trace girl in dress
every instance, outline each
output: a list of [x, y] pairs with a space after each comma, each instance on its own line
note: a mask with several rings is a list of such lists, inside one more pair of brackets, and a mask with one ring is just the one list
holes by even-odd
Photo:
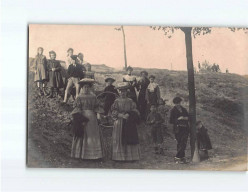
[[80, 137], [75, 136], [73, 137], [72, 146], [71, 157], [75, 158], [88, 159], [100, 159], [104, 157], [103, 147], [102, 142], [102, 137], [101, 130], [98, 125], [97, 116], [99, 116], [99, 114], [104, 112], [103, 109], [100, 109], [99, 106], [96, 96], [94, 94], [90, 93], [94, 80], [92, 79], [85, 79], [87, 78], [80, 80], [79, 83], [81, 87], [82, 88], [80, 93], [76, 99], [74, 103], [74, 109], [73, 114], [77, 109], [85, 118], [89, 119], [88, 120], [87, 124], [83, 127], [81, 128], [84, 128], [84, 136], [82, 140]]
[[140, 159], [140, 152], [138, 135], [137, 130], [137, 124], [139, 120], [139, 113], [133, 100], [127, 97], [127, 91], [130, 86], [126, 83], [120, 83], [117, 87], [120, 93], [120, 97], [116, 99], [111, 108], [111, 112], [114, 123], [113, 131], [112, 136], [112, 160], [121, 161], [134, 161]]
[[48, 60], [48, 64], [47, 64], [49, 76], [49, 81], [48, 85], [50, 89], [50, 93], [49, 98], [53, 98], [54, 97], [54, 93], [55, 91], [55, 96], [57, 96], [59, 91], [59, 89], [64, 87], [64, 84], [61, 72], [61, 66], [60, 62], [56, 60], [56, 53], [53, 51], [51, 51], [49, 52], [50, 60]]
[[[41, 47], [40, 46], [37, 50], [37, 54], [34, 60], [34, 65], [35, 73], [34, 80], [37, 84], [38, 90], [39, 88], [39, 94], [42, 95], [47, 95], [46, 91], [45, 90], [46, 82], [48, 78], [47, 73], [47, 62], [46, 58], [43, 54], [44, 49]], [[41, 88], [42, 86], [42, 90]]]

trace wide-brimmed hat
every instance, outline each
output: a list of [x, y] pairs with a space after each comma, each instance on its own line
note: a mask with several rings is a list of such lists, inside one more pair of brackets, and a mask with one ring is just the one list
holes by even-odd
[[95, 82], [95, 80], [90, 78], [84, 78], [82, 79], [77, 83], [82, 84], [94, 84]]
[[127, 82], [120, 82], [122, 83], [118, 83], [116, 87], [116, 89], [122, 90], [127, 89], [131, 88], [130, 87], [129, 83]]
[[110, 79], [113, 83], [115, 80], [115, 79], [111, 77], [106, 77], [105, 80], [105, 82], [108, 82]]
[[182, 98], [178, 97], [176, 97], [173, 99], [173, 103], [176, 104], [180, 103], [182, 100]]
[[130, 66], [129, 65], [126, 69], [126, 71], [130, 70], [133, 71], [133, 68]]

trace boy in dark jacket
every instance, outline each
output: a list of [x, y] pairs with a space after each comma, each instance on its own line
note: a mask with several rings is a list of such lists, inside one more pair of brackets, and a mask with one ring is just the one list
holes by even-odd
[[80, 87], [78, 83], [81, 77], [82, 79], [83, 77], [83, 70], [81, 65], [76, 63], [76, 57], [72, 56], [72, 64], [69, 65], [68, 70], [68, 77], [69, 77], [67, 85], [65, 92], [64, 103], [67, 103], [68, 97], [69, 92], [70, 94], [71, 89], [73, 86], [74, 85], [76, 89], [76, 99], [79, 93]]
[[189, 134], [188, 114], [187, 110], [182, 106], [181, 107], [181, 103], [182, 99], [180, 97], [176, 97], [173, 99], [173, 103], [176, 105], [172, 108], [170, 116], [170, 123], [173, 124], [174, 131], [176, 140], [177, 140], [177, 153], [174, 159], [176, 163], [186, 163], [185, 155], [185, 151]]
[[159, 154], [164, 155], [164, 152], [162, 147], [163, 139], [162, 124], [164, 121], [159, 113], [158, 113], [155, 105], [151, 105], [150, 109], [150, 113], [148, 115], [146, 123], [151, 126], [151, 134], [153, 139], [155, 154]]

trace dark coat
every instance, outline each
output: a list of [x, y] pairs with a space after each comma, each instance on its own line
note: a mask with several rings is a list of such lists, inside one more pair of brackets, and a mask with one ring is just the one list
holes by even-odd
[[80, 79], [84, 77], [84, 67], [82, 65], [78, 64], [77, 63], [75, 67], [72, 63], [70, 66], [69, 64], [68, 70], [67, 72], [69, 77], [73, 77], [80, 78]]
[[[104, 94], [104, 109], [105, 115], [107, 115], [110, 109], [116, 98], [116, 96], [117, 94], [118, 95], [118, 91], [114, 88], [116, 87], [112, 85], [107, 86], [104, 90], [104, 92], [112, 92], [113, 94], [107, 93]], [[116, 94], [115, 96], [114, 94], [115, 94]]]
[[146, 94], [146, 90], [150, 82], [148, 78], [143, 79], [138, 81], [139, 94], [138, 97], [138, 109], [141, 115], [141, 117], [142, 119], [146, 119], [147, 111], [147, 107]]
[[128, 119], [123, 119], [122, 137], [122, 144], [126, 144], [131, 145], [139, 144], [138, 134], [137, 129], [137, 125], [139, 122], [139, 118], [138, 114], [134, 111], [131, 111], [126, 113], [130, 114], [129, 115]]
[[128, 93], [128, 94], [127, 96], [133, 100], [136, 104], [137, 106], [137, 97], [136, 93], [135, 88], [138, 89], [136, 77], [133, 81], [128, 81], [124, 78], [123, 77], [123, 82], [128, 82], [130, 86]]
[[82, 138], [84, 137], [84, 133], [85, 125], [84, 127], [83, 123], [87, 123], [89, 120], [88, 118], [79, 113], [76, 113], [71, 116], [73, 117], [72, 124], [72, 129], [73, 135], [77, 137], [82, 137]]
[[207, 132], [208, 130], [203, 126], [199, 129], [197, 129], [197, 133], [198, 147], [201, 150], [208, 150], [212, 149], [212, 145], [208, 134]]
[[189, 129], [188, 120], [178, 120], [179, 117], [184, 116], [182, 117], [187, 117], [189, 116], [187, 110], [183, 107], [181, 105], [182, 112], [179, 111], [176, 106], [174, 106], [171, 111], [170, 115], [170, 119], [169, 122], [174, 125], [174, 132], [177, 133], [179, 131], [185, 129], [183, 130], [187, 130]]
[[[48, 60], [47, 66], [48, 70], [48, 75], [49, 79], [48, 86], [50, 87], [59, 88], [63, 88], [64, 86], [64, 84], [61, 73], [61, 65], [59, 61], [55, 60]], [[55, 71], [52, 71], [52, 68], [55, 68]]]

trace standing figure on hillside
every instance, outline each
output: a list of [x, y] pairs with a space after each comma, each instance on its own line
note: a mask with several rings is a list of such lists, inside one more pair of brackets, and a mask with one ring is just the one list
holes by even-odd
[[160, 98], [160, 89], [157, 83], [153, 82], [155, 81], [155, 77], [154, 75], [150, 75], [149, 77], [150, 83], [147, 88], [146, 93], [146, 97], [147, 103], [150, 105], [148, 106], [152, 105], [156, 105], [157, 107], [158, 103], [158, 102]]
[[119, 83], [117, 87], [121, 96], [115, 100], [111, 108], [111, 114], [114, 121], [114, 124], [112, 136], [112, 160], [121, 161], [134, 161], [140, 159], [140, 154], [139, 141], [137, 129], [137, 124], [139, 121], [139, 113], [133, 100], [127, 97], [127, 91], [130, 86], [129, 84], [124, 82], [125, 83]]
[[54, 93], [55, 91], [55, 96], [57, 97], [59, 93], [59, 89], [64, 87], [63, 79], [61, 73], [61, 66], [60, 62], [56, 60], [56, 53], [54, 51], [50, 51], [49, 53], [50, 59], [47, 64], [49, 76], [49, 80], [48, 85], [50, 89], [50, 93], [49, 98], [53, 98], [54, 97]]
[[74, 55], [73, 54], [74, 50], [71, 48], [70, 47], [67, 51], [66, 64], [66, 66], [67, 70], [70, 64], [71, 66], [72, 62]]
[[77, 64], [76, 63], [76, 57], [73, 56], [72, 59], [72, 64], [69, 65], [67, 73], [68, 73], [68, 81], [67, 86], [65, 91], [64, 102], [65, 103], [67, 103], [68, 99], [68, 96], [70, 92], [72, 87], [75, 86], [76, 90], [76, 99], [78, 95], [80, 90], [80, 87], [78, 83], [81, 77], [82, 79], [83, 75], [83, 71], [81, 65]]
[[161, 116], [158, 112], [156, 107], [155, 105], [151, 105], [150, 108], [150, 112], [148, 115], [146, 123], [151, 126], [151, 134], [153, 141], [154, 146], [155, 154], [159, 154], [164, 155], [164, 152], [162, 147], [163, 141], [163, 137], [162, 124], [164, 121]]
[[35, 73], [34, 80], [37, 84], [37, 86], [39, 90], [39, 94], [42, 95], [48, 95], [45, 90], [47, 79], [48, 81], [47, 70], [47, 62], [46, 58], [43, 54], [44, 49], [41, 47], [40, 46], [37, 50], [37, 54], [35, 58], [33, 64], [34, 62], [34, 67]]
[[138, 85], [139, 92], [138, 99], [138, 109], [140, 113], [141, 117], [141, 119], [145, 121], [147, 117], [147, 108], [146, 91], [148, 86], [150, 82], [148, 78], [146, 77], [148, 77], [148, 73], [145, 71], [141, 71], [141, 79], [139, 80], [137, 85]]
[[137, 97], [136, 93], [135, 88], [138, 90], [137, 82], [136, 77], [132, 75], [133, 68], [130, 66], [128, 66], [126, 70], [127, 72], [127, 76], [126, 74], [123, 78], [123, 82], [127, 82], [129, 85], [130, 86], [127, 96], [133, 100], [136, 104], [137, 106]]
[[172, 108], [170, 115], [170, 123], [173, 124], [173, 128], [177, 142], [177, 153], [174, 159], [176, 163], [186, 163], [185, 152], [186, 147], [189, 134], [188, 111], [187, 113], [187, 111], [181, 104], [182, 99], [180, 97], [176, 97], [173, 99], [173, 103], [176, 105]]
[[209, 158], [208, 154], [208, 150], [210, 150], [212, 149], [212, 145], [208, 134], [208, 129], [204, 127], [204, 126], [201, 121], [197, 121], [196, 125], [196, 129], [198, 145], [199, 152], [200, 158], [201, 160], [205, 160]]
[[94, 83], [94, 79], [83, 79], [79, 81], [80, 86], [82, 89], [80, 95], [79, 94], [74, 103], [74, 107], [73, 114], [77, 110], [89, 121], [81, 128], [84, 128], [84, 134], [83, 139], [79, 136], [73, 136], [71, 157], [75, 158], [88, 159], [100, 159], [104, 157], [104, 154], [102, 140], [102, 135], [100, 127], [99, 128], [97, 119], [99, 114], [105, 112], [99, 106], [97, 99], [95, 95], [90, 93], [90, 89]]
[[[84, 55], [81, 53], [79, 53], [76, 60], [76, 63], [81, 65], [82, 66], [82, 70], [84, 74], [81, 76], [85, 77], [85, 75], [84, 75], [86, 71], [85, 65], [88, 63], [85, 61], [84, 60]], [[82, 79], [81, 77], [80, 79]]]
[[103, 114], [108, 115], [109, 112], [111, 107], [115, 100], [118, 95], [119, 95], [117, 90], [113, 84], [115, 81], [116, 80], [111, 77], [107, 77], [105, 80], [105, 81], [107, 85], [104, 90], [104, 92], [111, 92], [109, 93], [105, 93], [104, 96], [104, 109], [105, 113]]

